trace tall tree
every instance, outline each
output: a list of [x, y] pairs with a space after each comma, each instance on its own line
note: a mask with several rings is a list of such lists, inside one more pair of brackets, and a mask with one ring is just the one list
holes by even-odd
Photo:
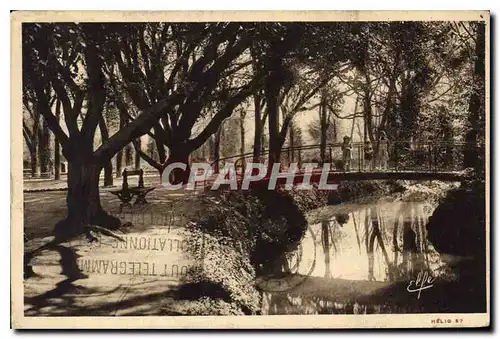
[[[54, 140], [54, 172], [55, 180], [60, 180], [61, 176], [60, 169], [61, 171], [61, 161], [60, 146], [59, 142], [55, 137]], [[56, 103], [56, 107], [55, 116], [57, 121], [59, 122], [60, 120], [61, 106], [61, 102], [58, 100]]]
[[32, 177], [35, 177], [37, 173], [37, 168], [38, 160], [37, 153], [38, 145], [38, 137], [40, 126], [40, 111], [33, 98], [27, 91], [23, 95], [23, 136], [26, 144], [28, 148], [30, 154], [31, 174]]
[[267, 75], [264, 81], [264, 96], [266, 103], [268, 118], [269, 144], [268, 171], [271, 171], [274, 164], [280, 162], [281, 150], [287, 131], [289, 119], [284, 126], [280, 133], [279, 125], [280, 103], [280, 93], [287, 83], [291, 82], [294, 75], [292, 71], [288, 66], [286, 60], [297, 47], [299, 42], [302, 38], [304, 27], [302, 24], [277, 24], [265, 28], [265, 38], [262, 49], [265, 53], [265, 57], [262, 61], [264, 70], [266, 71]]
[[46, 121], [43, 121], [39, 130], [38, 139], [38, 146], [39, 144], [38, 152], [39, 156], [40, 172], [45, 175], [50, 175], [51, 170], [51, 166], [50, 162], [51, 162], [50, 136], [50, 132]]
[[[31, 168], [31, 174], [34, 178], [39, 168], [41, 173], [47, 174], [49, 170], [51, 156], [50, 155], [50, 135], [49, 128], [43, 119], [40, 107], [36, 100], [36, 95], [32, 89], [28, 89], [23, 92], [23, 136], [30, 152]], [[57, 100], [49, 85], [45, 84], [45, 90], [49, 99], [48, 104], [51, 110], [54, 109], [54, 104]], [[55, 109], [56, 119], [60, 108], [60, 102], [56, 102]]]
[[[254, 130], [253, 155], [253, 163], [260, 163], [262, 159], [261, 158], [261, 152], [263, 147], [262, 143], [263, 139], [264, 128], [266, 123], [267, 115], [267, 110], [263, 112], [264, 107], [265, 103], [265, 99], [262, 92], [262, 89], [257, 89], [252, 95], [254, 111]], [[263, 56], [256, 50], [260, 47], [254, 43], [250, 47], [250, 54], [252, 62], [252, 72], [255, 74], [262, 72], [263, 63], [262, 60]]]
[[[101, 207], [99, 195], [99, 173], [110, 158], [97, 158], [94, 152], [94, 140], [95, 132], [101, 118], [105, 99], [104, 76], [102, 70], [103, 61], [100, 55], [104, 44], [99, 25], [93, 24], [29, 24], [23, 26], [23, 86], [26, 92], [34, 93], [37, 104], [45, 122], [61, 145], [63, 154], [68, 162], [68, 191], [67, 195], [68, 217], [56, 224], [55, 231], [57, 235], [62, 236], [83, 232], [85, 226], [91, 224], [114, 228], [120, 226], [120, 221], [106, 213]], [[61, 127], [58, 120], [51, 110], [51, 105], [48, 99], [53, 89], [62, 106], [67, 133]], [[79, 65], [85, 65], [85, 77], [78, 72]], [[47, 88], [48, 83], [51, 88]]]
[[[243, 107], [239, 109], [239, 119], [240, 139], [240, 153], [242, 157], [246, 152], [245, 147], [245, 127], [246, 109]], [[244, 173], [245, 172], [246, 164], [245, 158], [243, 158], [241, 163], [242, 169], [242, 173]]]
[[[259, 82], [257, 76], [225, 92], [223, 98], [217, 88], [219, 80], [236, 73], [245, 65], [240, 58], [252, 39], [251, 24], [248, 28], [238, 23], [186, 25], [180, 31], [168, 24], [146, 40], [154, 43], [154, 53], [161, 52], [160, 56], [165, 60], [165, 49], [183, 37], [183, 43], [167, 64], [160, 62], [143, 64], [147, 52], [141, 51], [141, 40], [134, 42], [139, 24], [105, 24], [75, 23], [39, 24], [23, 24], [23, 85], [25, 92], [34, 92], [42, 115], [62, 147], [62, 152], [68, 162], [67, 218], [56, 225], [56, 234], [69, 235], [81, 232], [90, 224], [111, 228], [120, 227], [120, 220], [106, 213], [100, 204], [99, 191], [99, 173], [112, 157], [127, 145], [150, 131], [160, 119], [168, 145], [172, 149], [168, 160], [186, 162], [190, 151], [199, 147], [217, 130], [221, 122], [230, 115], [236, 106], [252, 93]], [[107, 96], [106, 83], [111, 81], [110, 62], [118, 65], [120, 73], [117, 77], [133, 100], [140, 107], [141, 113], [94, 150], [94, 138]], [[214, 117], [199, 134], [191, 139], [191, 129], [200, 116], [206, 102], [215, 97], [227, 104]], [[67, 132], [62, 128], [52, 112], [49, 102], [50, 94], [47, 83], [56, 94], [62, 105]], [[160, 90], [161, 94], [152, 99], [144, 94], [144, 84], [153, 85], [155, 91]], [[155, 67], [162, 68], [151, 81], [141, 81]], [[168, 45], [161, 39], [162, 33], [170, 39]], [[137, 72], [135, 60], [143, 67]], [[176, 81], [181, 73], [185, 81]], [[143, 51], [153, 51], [148, 45]], [[142, 55], [141, 59], [135, 57], [136, 52]]]
[[[264, 85], [264, 93], [267, 107], [269, 131], [269, 169], [276, 162], [280, 160], [281, 149], [287, 133], [290, 122], [298, 112], [311, 109], [316, 106], [304, 107], [312, 101], [319, 92], [341, 69], [351, 52], [348, 43], [352, 41], [350, 34], [352, 27], [341, 23], [310, 24], [306, 23], [288, 23], [267, 27], [267, 38], [263, 44], [266, 57], [262, 62], [268, 75]], [[278, 120], [280, 110], [284, 116], [280, 129]]]
[[[433, 22], [373, 22], [360, 24], [358, 31], [359, 41], [350, 60], [355, 68], [351, 74], [343, 78], [344, 82], [359, 98], [362, 110], [353, 114], [352, 118], [363, 117], [365, 136], [374, 144], [374, 152], [378, 152], [378, 142], [382, 130], [386, 132], [390, 140], [402, 140], [408, 143], [412, 140], [421, 137], [426, 128], [420, 127], [422, 112], [429, 109], [428, 103], [437, 100], [452, 89], [445, 85], [456, 67], [453, 65], [455, 57], [451, 52], [454, 48], [450, 42], [455, 40], [449, 35], [449, 24]], [[406, 148], [404, 143], [397, 143], [397, 148]]]
[[472, 93], [469, 100], [469, 106], [468, 127], [465, 140], [471, 145], [466, 150], [464, 156], [464, 162], [466, 166], [474, 168], [478, 173], [484, 175], [485, 151], [484, 147], [485, 125], [485, 102], [484, 104], [485, 92], [485, 23], [476, 23], [475, 28], [475, 53], [473, 71]]
[[288, 152], [288, 158], [289, 162], [293, 162], [293, 163], [297, 162], [300, 167], [301, 161], [301, 153], [300, 146], [303, 146], [302, 130], [300, 126], [297, 122], [292, 120], [290, 124], [289, 131], [288, 141], [288, 145], [290, 149]]
[[[177, 169], [172, 174], [171, 181], [177, 182], [186, 181], [189, 170], [188, 155], [204, 144], [209, 137], [217, 132], [221, 123], [232, 114], [236, 107], [252, 94], [261, 79], [257, 76], [237, 81], [235, 75], [242, 73], [244, 69], [250, 65], [250, 61], [243, 55], [250, 45], [252, 26], [238, 23], [196, 24], [156, 24], [150, 23], [142, 25], [135, 24], [127, 26], [128, 33], [120, 38], [114, 46], [114, 55], [125, 90], [139, 110], [145, 111], [174, 91], [179, 91], [178, 103], [160, 112], [160, 121], [154, 124], [154, 138], [158, 141], [158, 145], [166, 146], [170, 150], [168, 160], [160, 165], [160, 173], [169, 164], [176, 162], [186, 163], [187, 171]], [[192, 137], [192, 131], [195, 124], [206, 117], [207, 107], [214, 102], [218, 103], [216, 112], [202, 131]], [[235, 80], [229, 83], [228, 79]]]
[[331, 248], [330, 241], [330, 223], [332, 223], [328, 220], [322, 220], [321, 223], [321, 238], [324, 258], [325, 272], [324, 277], [327, 278], [331, 278], [332, 276], [331, 272], [330, 255], [331, 257], [330, 248]]
[[[112, 186], [113, 184], [113, 168], [112, 163], [110, 158], [105, 164], [104, 167], [104, 186]], [[109, 133], [108, 130], [104, 116], [101, 116], [99, 120], [99, 127], [101, 135], [102, 142], [106, 141], [109, 137]]]
[[262, 114], [263, 109], [265, 104], [265, 102], [259, 90], [257, 92], [253, 94], [254, 120], [254, 125], [255, 133], [254, 131], [253, 154], [253, 162], [257, 163], [261, 162], [261, 154], [263, 147], [264, 132], [264, 128], [266, 123], [267, 115], [267, 110]]

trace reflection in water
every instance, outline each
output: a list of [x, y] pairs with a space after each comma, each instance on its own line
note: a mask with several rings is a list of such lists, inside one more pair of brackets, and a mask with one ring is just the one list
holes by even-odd
[[[316, 253], [314, 271], [310, 272], [302, 271], [300, 265], [297, 273], [312, 276], [306, 284], [289, 293], [263, 293], [263, 313], [268, 314], [340, 314], [398, 313], [410, 311], [419, 313], [421, 305], [396, 305], [379, 299], [375, 304], [369, 301], [359, 302], [361, 294], [369, 294], [388, 286], [392, 286], [415, 279], [418, 273], [424, 271], [436, 274], [444, 265], [439, 254], [428, 241], [425, 226], [432, 212], [428, 204], [421, 202], [398, 202], [359, 205], [347, 204], [329, 207], [329, 212], [314, 224], [310, 225], [310, 229], [314, 234], [314, 238], [305, 238], [302, 242], [302, 259], [312, 260], [310, 253]], [[340, 289], [351, 290], [344, 293]], [[313, 246], [317, 248], [315, 252]]]
[[[359, 207], [348, 214], [338, 214], [322, 220], [318, 224], [310, 225], [311, 230], [316, 234], [317, 243], [313, 244], [309, 241], [302, 244], [304, 253], [312, 252], [311, 246], [322, 246], [323, 250], [317, 252], [317, 265], [312, 275], [326, 277], [354, 280], [381, 281], [391, 281], [406, 280], [414, 276], [417, 271], [428, 270], [433, 271], [442, 265], [439, 254], [427, 240], [425, 226], [430, 214], [424, 203], [398, 202]], [[304, 274], [308, 272], [298, 272]]]
[[[327, 300], [316, 297], [305, 297], [287, 294], [277, 294], [265, 293], [263, 297], [263, 306], [264, 314], [270, 315], [279, 314], [299, 314], [303, 315], [310, 314], [372, 314], [395, 313], [405, 313], [410, 310], [408, 306], [402, 305], [378, 304], [351, 302], [339, 302]], [[410, 311], [418, 311], [418, 309], [414, 308]]]
[[321, 238], [323, 247], [323, 251], [325, 270], [325, 278], [329, 278], [331, 277], [330, 256], [330, 230], [329, 225], [330, 227], [330, 222], [327, 220], [322, 220], [321, 223]]

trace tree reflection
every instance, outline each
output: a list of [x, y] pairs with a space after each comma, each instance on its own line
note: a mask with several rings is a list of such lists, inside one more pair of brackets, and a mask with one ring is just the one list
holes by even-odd
[[325, 278], [331, 278], [330, 255], [330, 233], [329, 229], [330, 221], [329, 221], [325, 219], [321, 221], [321, 237], [324, 255], [325, 271], [325, 275], [324, 273]]
[[265, 315], [288, 314], [299, 314], [303, 315], [308, 314], [367, 314], [396, 313], [394, 312], [404, 313], [408, 312], [411, 308], [397, 305], [364, 303], [362, 304], [353, 300], [338, 301], [316, 296], [304, 296], [286, 293], [265, 293], [263, 297], [263, 302], [262, 313]]
[[358, 245], [360, 255], [361, 253], [361, 244], [359, 234], [358, 227], [354, 213], [354, 212], [352, 213], [354, 228], [356, 236], [357, 243]]
[[[321, 241], [324, 267], [320, 266], [314, 274], [318, 279], [307, 288], [304, 297], [301, 292], [293, 297], [284, 293], [278, 297], [270, 297], [269, 302], [272, 306], [269, 314], [336, 314], [340, 313], [355, 314], [383, 313], [391, 311], [406, 311], [405, 305], [374, 305], [361, 298], [363, 305], [351, 300], [352, 296], [336, 289], [337, 293], [331, 293], [327, 287], [319, 298], [310, 296], [310, 292], [319, 286], [328, 287], [330, 283], [336, 284], [335, 278], [359, 283], [362, 289], [387, 282], [408, 281], [416, 278], [418, 273], [427, 271], [440, 265], [439, 255], [428, 241], [425, 226], [430, 212], [424, 209], [424, 204], [402, 201], [396, 203], [367, 205], [353, 209], [347, 213], [334, 213], [327, 215], [312, 226], [322, 235], [316, 238]], [[348, 206], [342, 210], [347, 210]]]
[[[421, 209], [417, 208], [414, 204], [405, 202], [401, 206], [397, 212], [392, 223], [392, 229], [388, 230], [385, 225], [388, 219], [383, 215], [379, 206], [371, 206], [365, 209], [364, 227], [365, 231], [365, 245], [368, 263], [368, 281], [373, 281], [377, 280], [374, 272], [375, 266], [375, 258], [379, 249], [386, 266], [386, 279], [389, 281], [411, 278], [420, 271], [428, 269], [429, 263], [427, 254], [428, 250], [428, 244], [426, 239], [424, 218]], [[386, 246], [387, 239], [392, 239], [392, 248], [389, 250]], [[389, 252], [391, 249], [393, 253], [392, 259]], [[355, 230], [357, 234], [357, 225], [355, 225]]]

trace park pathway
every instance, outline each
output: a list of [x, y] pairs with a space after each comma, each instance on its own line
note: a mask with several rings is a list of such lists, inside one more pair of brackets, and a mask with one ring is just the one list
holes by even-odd
[[[120, 213], [118, 199], [108, 192], [101, 192], [102, 204], [107, 211], [121, 219], [125, 223], [129, 222], [133, 225], [116, 233], [123, 237], [123, 242], [109, 236], [100, 236], [99, 241], [90, 243], [84, 235], [58, 246], [55, 250], [45, 251], [36, 256], [30, 263], [33, 273], [24, 280], [25, 294], [25, 314], [35, 316], [62, 315], [156, 315], [176, 313], [183, 303], [173, 302], [173, 295], [188, 271], [194, 265], [200, 265], [192, 257], [193, 251], [202, 251], [203, 242], [193, 242], [183, 226], [201, 210], [197, 206], [201, 192], [192, 191], [172, 192], [159, 187], [148, 196], [149, 205], [125, 209]], [[25, 244], [25, 254], [53, 239], [50, 234], [55, 223], [66, 215], [65, 192], [49, 192], [25, 193], [25, 229], [28, 240]]]

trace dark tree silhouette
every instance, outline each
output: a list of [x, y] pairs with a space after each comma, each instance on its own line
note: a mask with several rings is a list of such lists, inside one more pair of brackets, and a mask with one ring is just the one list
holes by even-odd
[[[36, 104], [47, 126], [54, 134], [57, 140], [61, 145], [63, 154], [68, 162], [68, 192], [67, 197], [68, 215], [66, 219], [56, 224], [56, 234], [70, 234], [83, 231], [85, 225], [93, 224], [115, 229], [120, 225], [120, 221], [103, 210], [100, 203], [99, 192], [99, 175], [104, 165], [108, 163], [112, 155], [102, 156], [102, 150], [94, 153], [94, 136], [101, 119], [106, 96], [104, 75], [102, 71], [103, 60], [101, 56], [104, 42], [99, 25], [85, 24], [78, 25], [74, 24], [33, 24], [23, 26], [23, 86], [26, 92], [33, 92], [36, 98]], [[52, 90], [61, 103], [68, 134], [62, 129], [57, 118], [52, 112], [49, 99]], [[85, 79], [80, 81], [78, 68], [82, 63], [85, 68]]]
[[[152, 125], [153, 131], [150, 135], [155, 139], [159, 155], [159, 162], [155, 161], [142, 152], [138, 152], [145, 160], [162, 173], [165, 167], [174, 162], [180, 162], [189, 165], [188, 158], [191, 153], [203, 145], [211, 135], [217, 132], [222, 122], [232, 114], [236, 107], [252, 94], [259, 84], [261, 75], [256, 75], [244, 81], [230, 81], [237, 74], [250, 65], [250, 60], [243, 55], [250, 45], [252, 38], [251, 34], [253, 25], [244, 25], [239, 23], [159, 24], [150, 23], [126, 25], [124, 29], [127, 33], [120, 36], [113, 45], [113, 53], [118, 69], [111, 75], [117, 79], [116, 83], [123, 89], [138, 109], [144, 111], [173, 92], [177, 92], [178, 98], [174, 105], [162, 108], [158, 116], [160, 120]], [[208, 107], [217, 109], [203, 130], [193, 137], [192, 130], [196, 123], [207, 116]], [[186, 171], [176, 169], [170, 180], [176, 182], [186, 181], [190, 170], [188, 165]], [[126, 116], [127, 105], [119, 105]], [[170, 150], [167, 160], [164, 150], [165, 146]], [[169, 76], [165, 80], [165, 72]]]
[[[162, 77], [146, 84], [157, 85], [154, 90], [160, 93], [154, 100], [149, 100], [146, 92], [141, 92], [134, 85], [134, 81], [141, 76], [133, 69], [136, 50], [133, 46], [140, 48], [141, 39], [137, 45], [130, 45], [130, 36], [134, 37], [135, 26], [120, 24], [29, 24], [23, 26], [23, 85], [25, 92], [34, 93], [36, 104], [47, 124], [61, 145], [63, 154], [68, 162], [68, 217], [56, 225], [56, 232], [72, 234], [82, 231], [86, 224], [94, 224], [109, 228], [120, 227], [120, 221], [103, 210], [100, 203], [98, 186], [100, 172], [113, 156], [127, 145], [148, 132], [161, 120], [164, 131], [165, 142], [171, 147], [168, 163], [175, 161], [187, 162], [189, 153], [203, 144], [218, 128], [224, 119], [231, 115], [235, 107], [251, 94], [259, 81], [258, 76], [224, 93], [217, 92], [218, 79], [234, 74], [243, 67], [237, 60], [247, 48], [251, 39], [251, 33], [238, 24], [210, 24], [188, 25], [188, 29], [193, 29], [192, 39], [181, 48], [171, 67], [169, 78]], [[106, 84], [111, 81], [110, 65], [113, 61], [117, 63], [125, 87], [135, 103], [142, 109], [142, 113], [94, 149], [94, 140], [96, 129], [101, 121], [107, 95]], [[198, 135], [191, 139], [191, 129], [200, 116], [207, 101], [221, 95], [218, 100], [225, 102], [224, 106]], [[67, 132], [63, 130], [52, 111], [49, 99], [53, 90], [62, 105]], [[120, 60], [113, 50], [120, 46], [127, 58]], [[186, 37], [186, 29], [175, 36]], [[175, 81], [181, 75], [184, 81]]]
[[475, 54], [473, 72], [472, 93], [469, 102], [469, 106], [468, 127], [465, 139], [472, 145], [465, 150], [464, 162], [466, 166], [474, 168], [479, 173], [484, 174], [484, 165], [485, 161], [484, 156], [484, 142], [479, 149], [475, 146], [484, 140], [485, 112], [484, 98], [485, 88], [485, 25], [482, 23], [477, 23], [475, 29], [476, 29], [475, 44]]

